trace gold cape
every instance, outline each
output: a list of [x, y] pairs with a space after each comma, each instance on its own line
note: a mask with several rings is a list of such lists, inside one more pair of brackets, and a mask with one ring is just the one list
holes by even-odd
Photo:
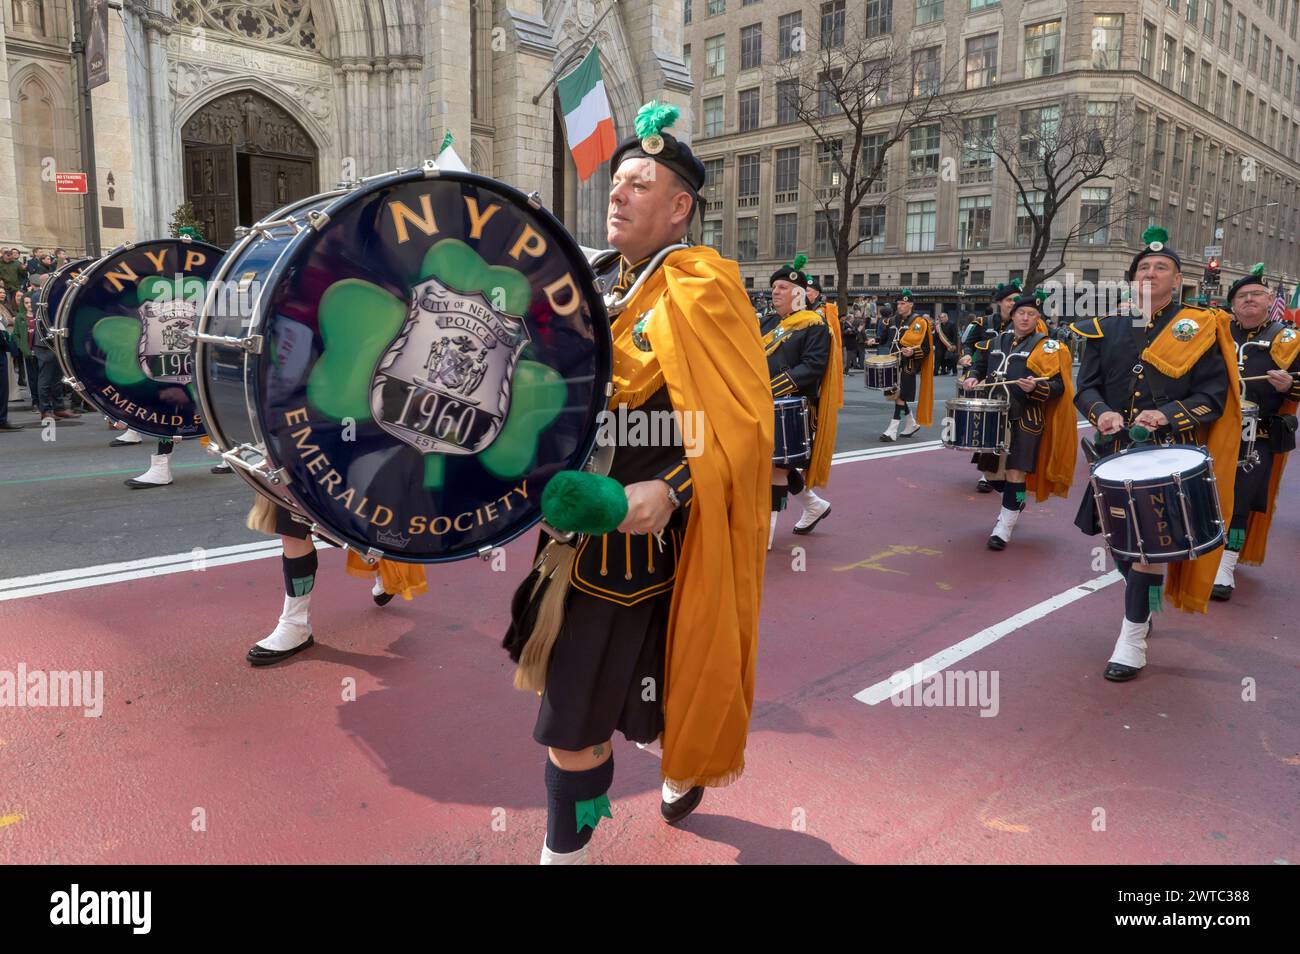
[[908, 328], [900, 337], [898, 343], [900, 348], [916, 348], [921, 346], [922, 342], [928, 339], [930, 346], [919, 373], [920, 378], [915, 415], [916, 422], [923, 426], [930, 426], [932, 422], [933, 394], [933, 360], [934, 356], [932, 328], [931, 323], [927, 317], [922, 315], [912, 315]]
[[[1289, 453], [1275, 453], [1270, 475], [1267, 510], [1263, 512], [1252, 512], [1249, 517], [1245, 545], [1239, 557], [1241, 563], [1249, 565], [1261, 565], [1265, 556], [1268, 536], [1277, 496]], [[1278, 369], [1286, 371], [1290, 369], [1300, 351], [1300, 335], [1288, 342], [1283, 342], [1275, 338], [1270, 349], [1270, 354]], [[1279, 413], [1284, 414], [1296, 414], [1297, 402], [1285, 399]]]
[[1059, 372], [1064, 388], [1063, 393], [1052, 401], [1045, 414], [1043, 433], [1037, 451], [1035, 472], [1026, 476], [1026, 489], [1034, 493], [1037, 501], [1042, 502], [1052, 495], [1067, 497], [1072, 482], [1077, 456], [1077, 430], [1074, 406], [1073, 367], [1069, 348], [1050, 338], [1039, 342], [1027, 360], [1027, 367], [1033, 375], [1045, 378]]
[[812, 457], [807, 470], [807, 483], [813, 487], [823, 487], [828, 483], [830, 468], [835, 446], [838, 412], [843, 405], [843, 378], [842, 337], [836, 305], [828, 303], [826, 307], [829, 313], [826, 317], [814, 311], [804, 310], [791, 313], [761, 339], [765, 354], [770, 354], [782, 341], [775, 335], [778, 328], [787, 333], [823, 322], [828, 326], [832, 338], [829, 359], [820, 382], [818, 403], [814, 410], [816, 430], [813, 441]]
[[[770, 477], [774, 424], [770, 384], [759, 332], [737, 265], [702, 245], [671, 253], [614, 322], [614, 405], [644, 402], [660, 381], [667, 385], [673, 407], [684, 414], [702, 410], [705, 428], [701, 454], [687, 458], [694, 489], [671, 605], [667, 636], [662, 775], [671, 789], [681, 792], [695, 785], [724, 786], [741, 777], [754, 689], [760, 606], [770, 508]], [[649, 312], [644, 331], [653, 351], [640, 351], [632, 342], [632, 328]]]

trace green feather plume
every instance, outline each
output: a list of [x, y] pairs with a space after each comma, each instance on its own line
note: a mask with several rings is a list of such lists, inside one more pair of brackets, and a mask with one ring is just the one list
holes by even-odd
[[1022, 290], [1023, 287], [1021, 278], [1015, 278], [1010, 281], [1010, 286], [1018, 290]]
[[1004, 283], [997, 283], [995, 287], [995, 292], [999, 292], [1005, 287]]
[[1169, 238], [1168, 232], [1163, 228], [1156, 226], [1150, 226], [1142, 233], [1142, 241], [1144, 245], [1149, 245], [1153, 242], [1167, 243]]
[[911, 289], [902, 289], [900, 294], [900, 298], [905, 297], [911, 297], [912, 293]]
[[1264, 263], [1257, 263], [1250, 268], [1250, 273], [1257, 278], [1262, 278], [1265, 271], [1265, 267]]
[[1046, 300], [1049, 296], [1048, 292], [1044, 289], [1040, 287], [1035, 289], [1033, 296], [1040, 304]]
[[807, 256], [803, 254], [800, 254], [795, 256], [792, 262], [792, 268], [797, 271], [802, 271], [808, 260]]
[[652, 101], [643, 106], [638, 112], [634, 121], [634, 128], [638, 137], [643, 138], [660, 133], [666, 128], [672, 126], [680, 114], [678, 106]]

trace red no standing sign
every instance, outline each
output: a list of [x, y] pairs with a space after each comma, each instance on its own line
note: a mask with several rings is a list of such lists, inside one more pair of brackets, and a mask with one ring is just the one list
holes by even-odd
[[86, 173], [56, 173], [55, 179], [56, 193], [86, 194], [88, 190]]

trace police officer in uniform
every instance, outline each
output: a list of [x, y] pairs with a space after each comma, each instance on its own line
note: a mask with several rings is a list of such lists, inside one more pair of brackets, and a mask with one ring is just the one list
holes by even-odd
[[[1238, 470], [1232, 519], [1212, 591], [1213, 600], [1230, 601], [1235, 585], [1235, 571], [1239, 559], [1248, 564], [1262, 564], [1270, 523], [1286, 455], [1296, 446], [1296, 407], [1300, 397], [1300, 334], [1268, 315], [1273, 294], [1264, 283], [1262, 263], [1232, 285], [1226, 298], [1233, 315], [1229, 326], [1237, 350], [1239, 371], [1245, 385], [1245, 398], [1259, 408], [1255, 426], [1254, 460], [1242, 459]], [[1247, 449], [1243, 438], [1242, 453]]]
[[[1074, 321], [1070, 329], [1088, 340], [1077, 379], [1075, 405], [1098, 430], [1098, 453], [1112, 453], [1133, 443], [1130, 426], [1144, 428], [1157, 443], [1203, 444], [1215, 457], [1220, 504], [1225, 516], [1231, 512], [1240, 411], [1235, 374], [1226, 324], [1213, 312], [1180, 304], [1177, 294], [1181, 286], [1181, 261], [1163, 229], [1151, 227], [1143, 235], [1144, 248], [1133, 258], [1127, 277], [1145, 289], [1147, 311], [1137, 317], [1123, 315]], [[1152, 611], [1161, 605], [1161, 588], [1175, 606], [1190, 611], [1204, 611], [1210, 594], [1214, 556], [1191, 563], [1148, 564], [1115, 560], [1125, 579], [1125, 611], [1118, 639], [1103, 676], [1116, 683], [1133, 679], [1144, 666]], [[1101, 530], [1091, 489], [1084, 493], [1075, 523], [1087, 534], [1096, 535]], [[1231, 440], [1227, 454], [1221, 451], [1226, 437]]]

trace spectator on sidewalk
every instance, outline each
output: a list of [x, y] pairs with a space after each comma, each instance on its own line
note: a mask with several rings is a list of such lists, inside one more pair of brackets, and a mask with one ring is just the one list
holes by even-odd
[[0, 432], [21, 431], [20, 427], [10, 424], [8, 417], [9, 409], [9, 360], [11, 349], [16, 351], [16, 343], [12, 335], [13, 325], [13, 317], [9, 309], [8, 295], [4, 286], [0, 283]]
[[0, 254], [0, 282], [5, 288], [11, 297], [25, 286], [27, 279], [27, 270], [18, 255], [18, 250], [14, 248], [5, 248]]

